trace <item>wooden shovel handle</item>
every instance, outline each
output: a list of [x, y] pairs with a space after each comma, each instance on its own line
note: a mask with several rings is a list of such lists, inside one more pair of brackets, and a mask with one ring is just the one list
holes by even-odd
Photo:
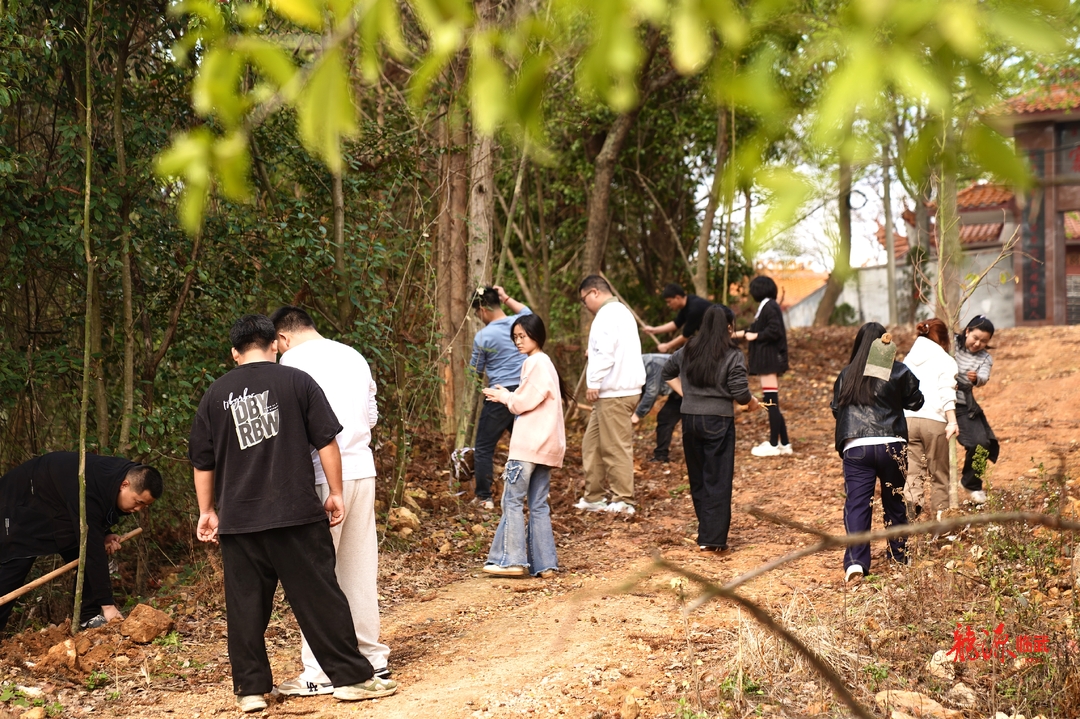
[[[62, 575], [78, 566], [79, 560], [76, 559], [55, 570], [46, 574], [19, 588], [0, 597], [0, 605], [5, 604]], [[122, 543], [138, 535], [142, 532], [142, 528], [139, 527], [121, 536], [119, 540]]]

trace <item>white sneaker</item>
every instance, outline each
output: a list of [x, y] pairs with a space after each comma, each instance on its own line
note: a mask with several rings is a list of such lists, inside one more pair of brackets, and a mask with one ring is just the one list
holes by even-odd
[[577, 509], [589, 511], [603, 511], [607, 510], [608, 505], [605, 499], [598, 502], [588, 502], [583, 496], [573, 507]]
[[607, 505], [604, 511], [629, 515], [634, 515], [636, 512], [635, 508], [631, 505], [621, 501], [618, 501]]
[[845, 575], [845, 582], [849, 583], [853, 581], [857, 582], [862, 580], [864, 573], [863, 569], [860, 565], [854, 564], [847, 568]]
[[262, 695], [244, 695], [236, 697], [236, 704], [239, 711], [249, 713], [263, 710], [267, 708], [267, 703]]
[[329, 694], [334, 693], [334, 686], [330, 683], [317, 683], [297, 678], [283, 682], [277, 686], [278, 693], [287, 696], [311, 696]]
[[788, 449], [787, 453], [782, 450], [783, 445], [773, 445], [766, 441], [751, 448], [751, 455], [758, 457], [765, 457], [778, 456], [791, 453], [790, 445], [786, 445]]
[[977, 491], [970, 492], [970, 499], [973, 503], [981, 505], [986, 503], [987, 497], [985, 491], [981, 490]]
[[785, 455], [793, 455], [793, 449], [791, 444], [780, 444], [778, 447], [780, 454]]

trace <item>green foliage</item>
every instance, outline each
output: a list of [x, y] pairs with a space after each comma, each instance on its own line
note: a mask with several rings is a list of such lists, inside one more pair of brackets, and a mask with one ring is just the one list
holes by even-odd
[[95, 670], [88, 675], [84, 682], [84, 685], [88, 691], [92, 691], [100, 687], [106, 686], [111, 680], [108, 674], [104, 672]]

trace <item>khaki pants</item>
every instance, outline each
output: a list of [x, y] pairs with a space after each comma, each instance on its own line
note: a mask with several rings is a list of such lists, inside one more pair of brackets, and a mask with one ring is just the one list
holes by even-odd
[[631, 417], [639, 401], [640, 393], [631, 396], [599, 399], [593, 404], [593, 409], [582, 440], [582, 454], [585, 477], [585, 501], [598, 502], [604, 500], [605, 478], [612, 491], [612, 500], [632, 504], [634, 487], [633, 440]]
[[[336, 554], [336, 569], [339, 585], [347, 598], [352, 617], [353, 629], [360, 652], [377, 672], [387, 667], [389, 648], [379, 641], [380, 623], [377, 586], [378, 566], [378, 546], [374, 505], [376, 479], [373, 477], [343, 481], [343, 500], [346, 512], [346, 521], [330, 530]], [[301, 633], [302, 645], [301, 657], [304, 667], [300, 680], [328, 684], [329, 679], [320, 666], [305, 637]], [[320, 498], [324, 502], [329, 494], [328, 484], [315, 485]], [[348, 632], [348, 628], [341, 627], [342, 634]]]
[[907, 421], [908, 429], [908, 468], [904, 495], [910, 511], [913, 512], [915, 505], [923, 505], [924, 491], [924, 478], [929, 477], [931, 488], [931, 497], [929, 507], [932, 513], [949, 507], [949, 444], [945, 436], [946, 422], [921, 418], [909, 417]]

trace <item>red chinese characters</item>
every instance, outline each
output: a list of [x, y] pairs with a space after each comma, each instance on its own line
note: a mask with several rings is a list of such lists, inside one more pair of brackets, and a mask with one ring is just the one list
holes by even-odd
[[[1022, 655], [1049, 653], [1048, 635], [1016, 635], [1015, 640], [1015, 652], [1010, 646], [1010, 636], [1001, 622], [993, 631], [980, 630], [984, 637], [980, 638], [970, 625], [957, 624], [953, 632], [954, 638], [953, 646], [947, 654], [954, 662], [996, 659], [1001, 662], [1017, 658], [1018, 653]], [[1034, 661], [1033, 657], [1025, 657], [1030, 661]]]

